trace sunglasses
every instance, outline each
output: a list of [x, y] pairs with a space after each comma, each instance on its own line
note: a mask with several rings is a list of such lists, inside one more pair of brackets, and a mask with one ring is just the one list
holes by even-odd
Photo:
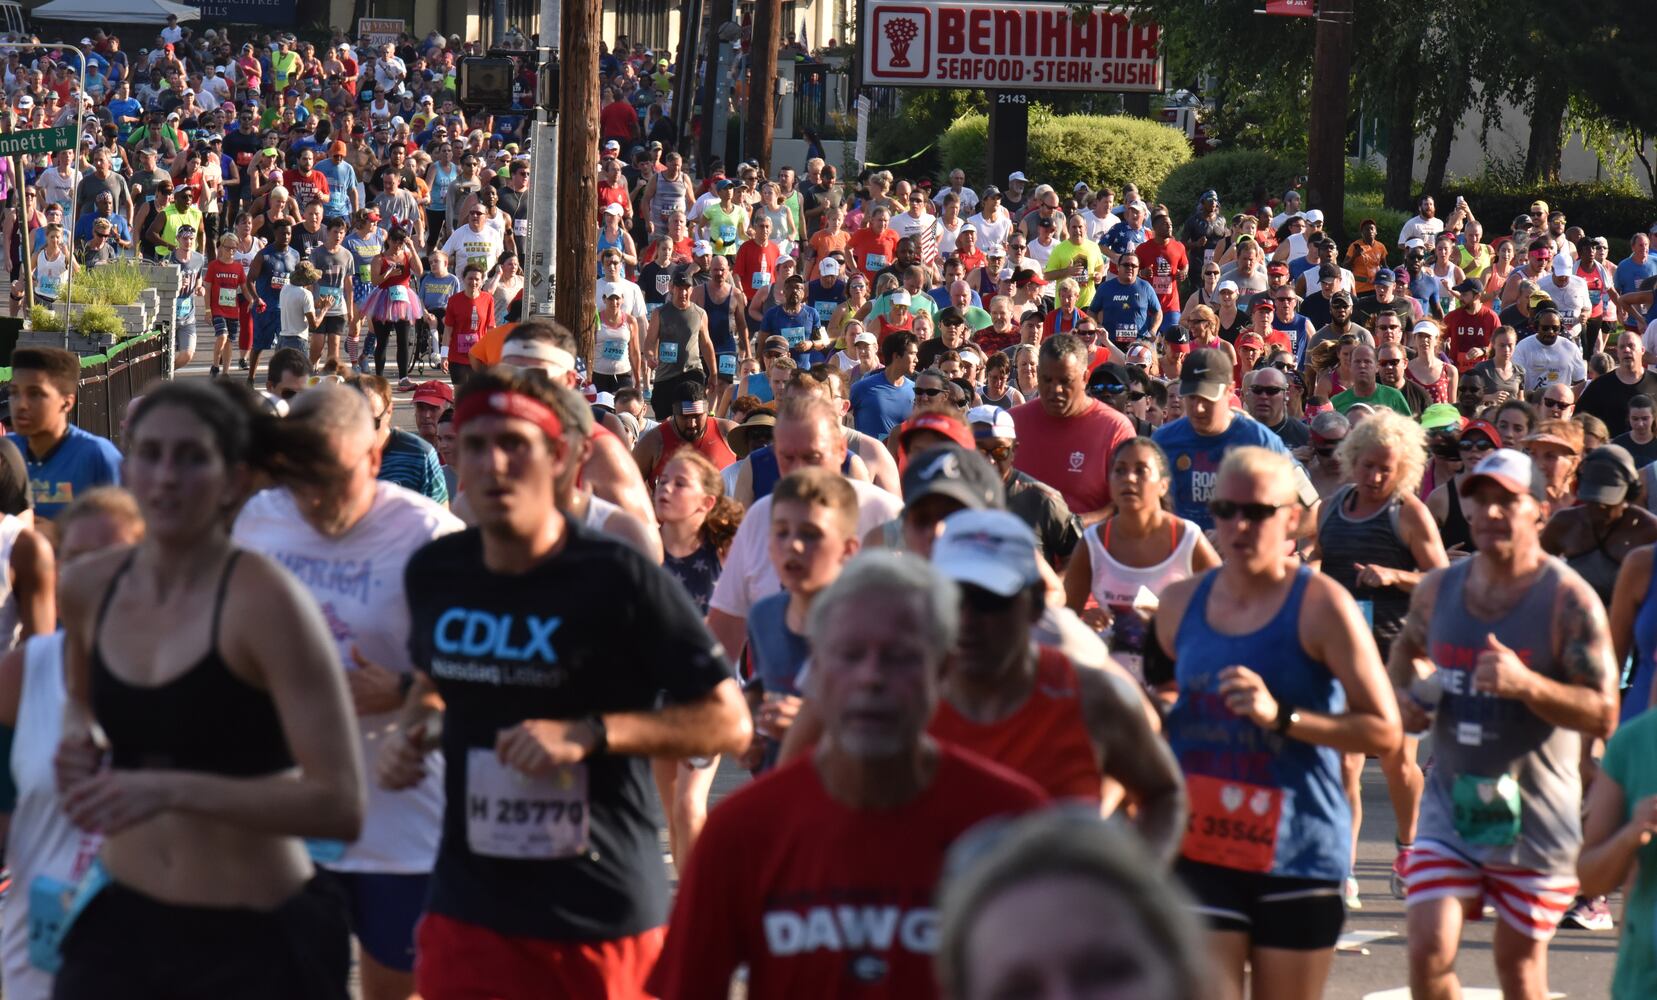
[[1561, 410], [1568, 409], [1572, 404], [1563, 400], [1551, 399], [1545, 399], [1541, 402], [1546, 408]]
[[1388, 368], [1397, 367], [1402, 363], [1402, 359], [1395, 359], [1385, 359], [1376, 361], [1377, 367]]
[[1269, 519], [1286, 505], [1259, 503], [1242, 503], [1226, 500], [1214, 500], [1209, 503], [1209, 511], [1216, 521], [1229, 521], [1239, 516], [1247, 521], [1259, 523]]
[[1268, 396], [1275, 396], [1286, 392], [1286, 387], [1270, 386], [1252, 386], [1250, 391], [1255, 395]]
[[1281, 361], [1271, 363], [1271, 366], [1281, 372], [1290, 373], [1296, 371], [1298, 366], [1293, 362]]
[[1464, 438], [1460, 440], [1458, 446], [1461, 451], [1474, 451], [1485, 452], [1495, 450], [1495, 445], [1487, 439], [1481, 437], [1470, 439]]
[[931, 398], [939, 396], [948, 395], [948, 391], [944, 389], [932, 388], [916, 388], [914, 391], [915, 395], [927, 398]]

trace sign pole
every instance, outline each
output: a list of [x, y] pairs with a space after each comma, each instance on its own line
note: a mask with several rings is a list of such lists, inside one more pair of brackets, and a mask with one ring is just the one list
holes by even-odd
[[27, 187], [23, 180], [24, 176], [24, 161], [22, 155], [15, 155], [10, 158], [14, 185], [17, 191], [18, 214], [16, 225], [22, 229], [19, 238], [21, 251], [20, 255], [25, 313], [35, 305], [32, 278], [32, 235], [28, 229], [28, 202]]
[[[65, 241], [68, 266], [66, 270], [64, 295], [65, 307], [64, 339], [63, 348], [69, 350], [73, 313], [72, 287], [75, 270], [73, 255], [74, 231], [78, 221], [78, 191], [80, 186], [78, 182], [71, 191], [70, 209], [67, 218], [67, 231]], [[71, 149], [71, 170], [76, 169], [74, 164], [80, 153], [80, 135], [84, 116], [85, 80], [87, 56], [78, 46], [62, 46], [75, 52], [79, 58], [80, 74], [80, 87], [75, 99], [77, 104], [74, 114], [74, 137]]]
[[989, 154], [989, 182], [1003, 188], [1010, 174], [1015, 171], [1024, 171], [1028, 165], [1028, 98], [1024, 92], [994, 91], [989, 94], [988, 138]]
[[[557, 219], [558, 116], [537, 102], [537, 112], [531, 135], [532, 200], [530, 224], [523, 260], [528, 266], [529, 281], [523, 314], [545, 316], [553, 314], [556, 277], [554, 254]], [[560, 0], [541, 0], [537, 53], [537, 91], [546, 92], [546, 81], [541, 78], [561, 46]]]

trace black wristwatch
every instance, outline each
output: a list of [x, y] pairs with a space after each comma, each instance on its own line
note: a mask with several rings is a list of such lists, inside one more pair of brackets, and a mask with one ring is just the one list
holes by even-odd
[[1273, 726], [1274, 732], [1281, 735], [1286, 734], [1289, 728], [1301, 720], [1298, 711], [1285, 703], [1280, 703], [1278, 713]]
[[593, 732], [594, 744], [586, 756], [591, 757], [606, 752], [608, 748], [607, 728], [601, 715], [593, 714], [585, 720]]

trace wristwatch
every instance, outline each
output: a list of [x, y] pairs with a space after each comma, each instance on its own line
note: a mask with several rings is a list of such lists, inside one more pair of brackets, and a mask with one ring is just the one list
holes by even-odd
[[1280, 735], [1286, 734], [1289, 728], [1300, 721], [1300, 713], [1286, 704], [1280, 703], [1278, 714], [1273, 727], [1274, 731]]
[[593, 733], [593, 745], [586, 756], [591, 757], [605, 752], [608, 747], [607, 728], [601, 715], [595, 713], [584, 720]]

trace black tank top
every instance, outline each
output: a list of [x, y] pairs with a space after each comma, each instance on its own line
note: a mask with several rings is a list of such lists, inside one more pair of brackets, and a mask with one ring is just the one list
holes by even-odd
[[1459, 502], [1459, 480], [1453, 478], [1450, 484], [1451, 493], [1448, 499], [1448, 514], [1440, 531], [1442, 543], [1448, 551], [1459, 543], [1464, 546], [1463, 550], [1469, 553], [1476, 551], [1477, 547], [1471, 535], [1470, 526]]
[[112, 766], [121, 769], [176, 769], [242, 777], [268, 774], [290, 769], [294, 764], [271, 696], [231, 672], [217, 649], [220, 617], [228, 583], [239, 552], [228, 559], [215, 598], [209, 649], [195, 665], [167, 683], [152, 686], [130, 684], [113, 675], [100, 652], [101, 626], [115, 591], [134, 559], [130, 553], [109, 584], [95, 620], [91, 653], [91, 703], [94, 715], [110, 741]]

